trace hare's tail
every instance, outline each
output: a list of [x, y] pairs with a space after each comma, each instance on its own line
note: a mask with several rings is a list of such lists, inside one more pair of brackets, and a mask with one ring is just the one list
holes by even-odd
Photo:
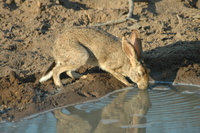
[[53, 61], [49, 68], [48, 68], [44, 74], [40, 79], [39, 82], [41, 82], [39, 83], [44, 82], [51, 78], [53, 74], [53, 69], [56, 65], [56, 63], [57, 62]]

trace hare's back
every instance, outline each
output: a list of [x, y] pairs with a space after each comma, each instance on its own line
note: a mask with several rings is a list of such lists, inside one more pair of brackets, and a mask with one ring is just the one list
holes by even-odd
[[112, 35], [102, 30], [89, 28], [77, 28], [75, 29], [69, 29], [67, 30], [59, 36], [57, 38], [55, 42], [55, 44], [53, 48], [53, 55], [56, 60], [64, 60], [66, 61], [72, 59], [70, 58], [75, 58], [83, 60], [82, 58], [87, 59], [90, 57], [94, 57], [98, 60], [103, 58], [104, 59], [110, 57], [112, 58], [121, 55], [122, 50], [121, 47], [121, 42], [119, 39]]
[[112, 52], [117, 51], [120, 49], [121, 49], [121, 43], [120, 39], [109, 33], [102, 30], [90, 28], [82, 28], [80, 29], [73, 29], [71, 32], [69, 29], [68, 33], [69, 31], [72, 36], [71, 38], [74, 38], [74, 40], [77, 40], [79, 44], [85, 47], [91, 51], [95, 54], [101, 53], [99, 54], [106, 53], [104, 54]]
[[53, 53], [52, 51], [53, 56], [56, 61], [61, 63], [62, 64], [83, 64], [87, 61], [89, 57], [89, 53], [88, 52], [85, 48], [85, 47], [81, 45], [79, 41], [72, 33], [66, 32], [64, 33], [66, 34], [62, 34], [56, 38], [55, 43], [53, 47]]

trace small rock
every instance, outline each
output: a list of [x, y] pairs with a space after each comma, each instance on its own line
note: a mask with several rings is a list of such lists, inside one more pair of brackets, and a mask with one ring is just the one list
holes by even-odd
[[11, 71], [10, 74], [10, 82], [12, 83], [16, 80], [16, 76], [17, 76], [15, 72], [13, 71]]
[[200, 14], [196, 14], [198, 15], [193, 16], [194, 19], [200, 19]]
[[63, 18], [59, 17], [55, 20], [59, 23], [63, 23], [66, 19], [67, 18]]
[[142, 17], [138, 20], [143, 21], [147, 21], [149, 19], [145, 17]]
[[129, 29], [138, 29], [142, 26], [138, 23], [133, 24], [132, 26], [126, 27]]
[[170, 90], [170, 87], [169, 87], [165, 85], [159, 85], [157, 86], [152, 88], [152, 90], [164, 91], [169, 90]]
[[182, 40], [182, 35], [179, 33], [178, 32], [175, 36], [176, 39], [181, 40]]
[[196, 7], [200, 9], [200, 0], [198, 0], [196, 4]]
[[153, 42], [154, 40], [151, 36], [147, 36], [146, 41], [149, 42]]
[[60, 4], [60, 1], [58, 0], [55, 1], [56, 4]]
[[20, 4], [24, 2], [24, 0], [14, 0], [16, 4], [20, 5]]
[[14, 0], [6, 0], [6, 4], [11, 4], [13, 1]]

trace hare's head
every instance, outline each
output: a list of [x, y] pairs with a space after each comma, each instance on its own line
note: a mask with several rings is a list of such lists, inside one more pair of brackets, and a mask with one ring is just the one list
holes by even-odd
[[148, 88], [149, 74], [149, 70], [142, 62], [138, 62], [137, 65], [132, 65], [130, 69], [129, 70], [129, 76], [132, 81], [136, 83], [137, 83], [139, 89], [146, 89]]
[[138, 88], [143, 89], [147, 89], [148, 85], [149, 77], [149, 70], [144, 63], [142, 59], [142, 48], [140, 36], [137, 30], [133, 30], [128, 40], [124, 36], [122, 39], [122, 48], [124, 52], [127, 56], [129, 60], [130, 66], [130, 67], [127, 74], [132, 81], [138, 84]]

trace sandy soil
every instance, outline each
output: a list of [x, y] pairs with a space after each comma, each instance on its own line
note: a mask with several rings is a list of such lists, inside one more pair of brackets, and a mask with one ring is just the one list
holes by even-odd
[[[51, 53], [51, 49], [55, 38], [59, 34], [65, 29], [75, 26], [83, 27], [114, 20], [125, 18], [128, 12], [128, 1], [124, 0], [60, 0], [4, 0], [0, 2], [0, 70], [0, 120], [16, 120], [43, 111], [68, 104], [77, 103], [101, 97], [109, 92], [126, 87], [112, 76], [96, 67], [88, 66], [84, 66], [77, 71], [87, 74], [87, 78], [74, 81], [71, 84], [65, 85], [65, 89], [58, 94], [52, 81], [50, 80], [41, 84], [38, 81], [42, 73], [49, 65], [53, 60]], [[168, 81], [178, 83], [200, 84], [200, 1], [188, 0], [149, 0], [149, 2], [135, 2], [134, 7], [134, 21], [128, 21], [120, 24], [104, 26], [99, 27], [118, 37], [122, 37], [123, 33], [128, 32], [135, 28], [139, 30], [143, 39], [143, 48], [145, 57], [145, 61], [150, 71], [151, 81]], [[64, 79], [68, 77], [64, 74], [60, 76]]]

